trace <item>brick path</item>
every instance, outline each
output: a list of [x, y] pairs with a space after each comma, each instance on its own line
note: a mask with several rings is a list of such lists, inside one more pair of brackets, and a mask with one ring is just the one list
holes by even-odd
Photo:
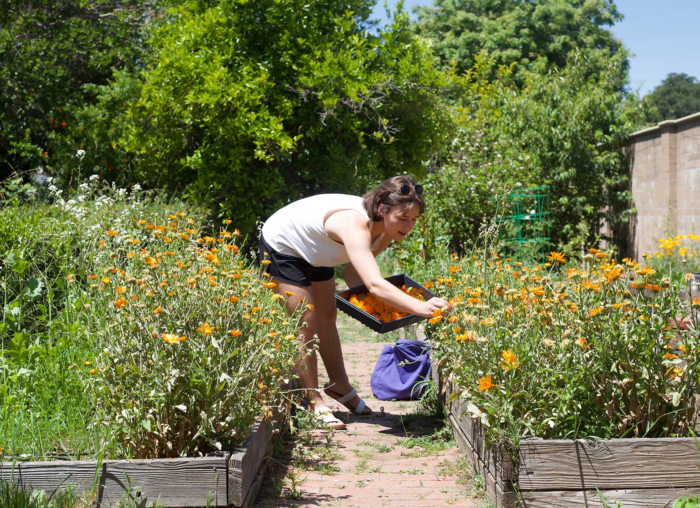
[[[295, 442], [287, 443], [284, 452], [276, 457], [256, 502], [255, 507], [372, 507], [376, 506], [431, 507], [454, 506], [464, 508], [484, 506], [483, 492], [475, 490], [456, 446], [437, 452], [410, 445], [409, 438], [433, 433], [442, 427], [442, 423], [434, 418], [416, 415], [416, 402], [377, 401], [370, 393], [370, 375], [383, 344], [379, 342], [375, 333], [371, 342], [362, 340], [343, 344], [344, 354], [351, 382], [375, 413], [370, 416], [348, 416], [346, 431], [313, 430], [308, 432]], [[342, 406], [335, 402], [336, 415], [343, 418], [348, 414]]]

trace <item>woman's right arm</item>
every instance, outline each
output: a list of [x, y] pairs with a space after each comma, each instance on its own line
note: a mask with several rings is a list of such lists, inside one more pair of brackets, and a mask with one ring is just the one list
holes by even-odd
[[430, 317], [437, 310], [449, 305], [445, 300], [436, 297], [424, 302], [406, 294], [395, 286], [383, 279], [382, 275], [370, 248], [371, 236], [362, 217], [358, 215], [357, 219], [346, 222], [342, 232], [337, 232], [346, 248], [351, 264], [370, 293], [386, 303], [402, 311], [425, 317]]

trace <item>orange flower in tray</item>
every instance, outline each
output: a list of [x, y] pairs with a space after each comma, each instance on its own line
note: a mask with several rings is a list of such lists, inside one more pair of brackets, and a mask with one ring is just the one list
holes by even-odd
[[[382, 333], [415, 323], [423, 319], [422, 317], [408, 314], [391, 306], [369, 293], [363, 285], [339, 292], [336, 295], [338, 308], [352, 317], [358, 320], [375, 331]], [[399, 274], [385, 279], [407, 294], [422, 301], [432, 298], [433, 294], [422, 286], [403, 274]]]

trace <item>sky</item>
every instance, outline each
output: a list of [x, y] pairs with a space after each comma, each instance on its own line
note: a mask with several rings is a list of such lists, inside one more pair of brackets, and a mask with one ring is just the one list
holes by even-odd
[[[624, 19], [612, 27], [613, 32], [633, 54], [630, 63], [630, 87], [643, 95], [653, 90], [670, 73], [685, 73], [700, 80], [700, 0], [616, 0], [617, 9], [624, 15]], [[386, 22], [384, 0], [379, 0], [373, 14], [376, 19]], [[432, 0], [405, 0], [404, 8], [411, 13], [413, 6], [434, 4]], [[398, 0], [387, 0], [390, 9], [394, 8]]]

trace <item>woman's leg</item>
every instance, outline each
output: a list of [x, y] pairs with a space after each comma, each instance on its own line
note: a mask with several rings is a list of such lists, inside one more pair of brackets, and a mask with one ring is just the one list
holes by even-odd
[[[328, 374], [332, 391], [341, 395], [349, 393], [352, 388], [346, 372], [342, 350], [336, 323], [337, 313], [335, 298], [335, 279], [317, 282], [312, 281], [312, 293], [314, 304], [314, 312], [316, 324], [316, 330], [319, 340], [319, 350]], [[351, 407], [356, 408], [361, 398], [357, 396], [347, 402]], [[363, 411], [370, 414], [371, 410], [368, 408]]]
[[[298, 330], [299, 347], [307, 349], [306, 354], [295, 370], [298, 377], [298, 384], [304, 391], [304, 396], [311, 408], [317, 410], [327, 408], [318, 388], [318, 374], [317, 355], [313, 348], [316, 343], [314, 336], [316, 332], [315, 312], [305, 309], [300, 320], [300, 324], [307, 323]], [[314, 304], [314, 299], [311, 287], [301, 286], [288, 283], [272, 277], [271, 281], [275, 283], [274, 292], [280, 294], [286, 298], [286, 311], [289, 316], [296, 310], [302, 300], [308, 304]], [[289, 297], [285, 292], [294, 293]]]

